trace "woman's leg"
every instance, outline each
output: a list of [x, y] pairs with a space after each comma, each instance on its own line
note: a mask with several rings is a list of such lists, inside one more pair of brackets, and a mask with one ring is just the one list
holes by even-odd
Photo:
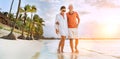
[[66, 36], [61, 36], [62, 40], [61, 38], [61, 52], [63, 52], [65, 42]]
[[60, 53], [61, 47], [61, 39], [60, 39], [57, 52]]
[[61, 36], [61, 37], [58, 48], [58, 53], [63, 52], [64, 46], [64, 42], [66, 38], [66, 36]]

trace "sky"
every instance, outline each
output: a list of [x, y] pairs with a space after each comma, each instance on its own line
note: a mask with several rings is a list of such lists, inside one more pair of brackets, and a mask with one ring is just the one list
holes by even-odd
[[[34, 5], [37, 7], [37, 12], [35, 13], [39, 14], [39, 16], [43, 18], [45, 22], [44, 31], [44, 36], [47, 37], [60, 37], [55, 34], [55, 30], [54, 25], [56, 13], [57, 15], [60, 12], [59, 9], [62, 5], [66, 6], [67, 7], [67, 9], [69, 4], [73, 4], [74, 8], [74, 11], [77, 11], [79, 15], [81, 20], [79, 26], [78, 31], [79, 29], [79, 37], [82, 38], [120, 38], [120, 30], [119, 32], [120, 28], [119, 26], [120, 24], [120, 0], [22, 0], [21, 7], [23, 7], [27, 4]], [[1, 7], [0, 11], [9, 11], [11, 2], [13, 0], [0, 0], [0, 9]], [[16, 13], [17, 8], [18, 0], [15, 0], [13, 6], [12, 13]]]

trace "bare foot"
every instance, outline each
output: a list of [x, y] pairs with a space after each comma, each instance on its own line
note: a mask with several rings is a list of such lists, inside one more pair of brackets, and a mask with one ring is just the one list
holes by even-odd
[[74, 53], [73, 49], [72, 52], [73, 53]]
[[60, 49], [59, 50], [58, 48], [57, 53], [60, 53]]
[[80, 50], [76, 49], [75, 53], [79, 53], [79, 51]]
[[64, 53], [64, 51], [61, 51], [61, 53]]

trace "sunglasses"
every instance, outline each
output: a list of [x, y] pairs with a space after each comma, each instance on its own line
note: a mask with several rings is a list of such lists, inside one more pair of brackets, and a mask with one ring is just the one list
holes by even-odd
[[62, 9], [62, 12], [66, 12], [66, 10], [64, 9]]

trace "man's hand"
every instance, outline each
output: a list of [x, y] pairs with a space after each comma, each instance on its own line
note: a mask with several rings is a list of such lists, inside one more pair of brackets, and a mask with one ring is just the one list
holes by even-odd
[[56, 34], [59, 34], [59, 30], [57, 28], [56, 30]]
[[77, 29], [79, 25], [80, 24], [77, 24]]
[[56, 22], [57, 25], [59, 25], [59, 22]]

